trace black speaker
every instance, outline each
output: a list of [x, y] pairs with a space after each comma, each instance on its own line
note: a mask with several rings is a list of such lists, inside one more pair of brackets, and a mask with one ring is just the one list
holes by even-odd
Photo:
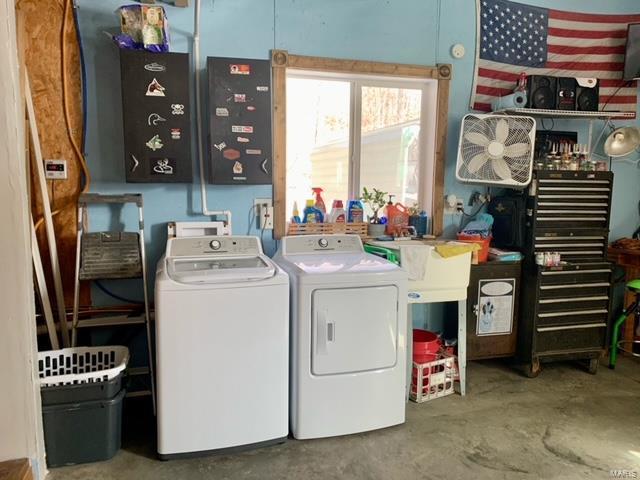
[[582, 111], [598, 111], [599, 105], [599, 83], [597, 80], [594, 86], [581, 86], [578, 82], [576, 90], [576, 100], [577, 110]]
[[557, 83], [557, 77], [547, 76], [530, 75], [527, 80], [527, 89], [528, 97], [527, 108], [546, 109], [556, 109]]
[[559, 110], [576, 110], [576, 93], [577, 83], [575, 78], [565, 77], [561, 77], [557, 79], [557, 99], [556, 108]]

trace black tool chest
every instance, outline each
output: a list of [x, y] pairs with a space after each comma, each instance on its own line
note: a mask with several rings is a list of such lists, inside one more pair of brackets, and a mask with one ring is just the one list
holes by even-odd
[[[594, 374], [607, 343], [612, 267], [606, 260], [606, 256], [613, 176], [612, 172], [540, 171], [535, 173], [527, 201], [525, 257], [518, 343], [518, 357], [527, 365], [527, 375], [536, 376], [540, 370], [540, 362], [563, 359], [584, 359], [589, 361], [589, 371]], [[563, 263], [557, 267], [536, 265], [536, 252], [560, 252]]]

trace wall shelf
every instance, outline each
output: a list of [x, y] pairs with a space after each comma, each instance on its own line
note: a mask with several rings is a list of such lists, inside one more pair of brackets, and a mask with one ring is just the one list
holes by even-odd
[[536, 117], [548, 117], [574, 119], [609, 119], [613, 118], [620, 119], [635, 119], [635, 114], [631, 112], [585, 111], [573, 111], [557, 110], [543, 109], [521, 108], [513, 108], [511, 109], [506, 109], [494, 112], [495, 113], [517, 115], [528, 115]]

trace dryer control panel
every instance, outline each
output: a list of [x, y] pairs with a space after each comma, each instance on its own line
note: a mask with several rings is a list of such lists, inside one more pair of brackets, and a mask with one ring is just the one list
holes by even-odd
[[320, 253], [328, 251], [332, 253], [360, 253], [364, 251], [360, 237], [356, 235], [310, 235], [306, 236], [290, 236], [282, 239], [282, 255]]
[[194, 237], [187, 237], [169, 238], [167, 246], [167, 257], [187, 257], [209, 255], [224, 255], [229, 256], [248, 255], [255, 256], [263, 254], [259, 238], [250, 236], [198, 236]]

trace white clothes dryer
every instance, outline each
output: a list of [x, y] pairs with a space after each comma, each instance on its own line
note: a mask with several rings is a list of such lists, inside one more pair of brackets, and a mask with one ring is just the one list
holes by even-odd
[[356, 433], [400, 424], [405, 421], [407, 296], [407, 273], [400, 267], [379, 257], [364, 252], [360, 237], [353, 235], [284, 237], [274, 259], [291, 277], [291, 346], [290, 425], [294, 437], [300, 439], [317, 438]]

